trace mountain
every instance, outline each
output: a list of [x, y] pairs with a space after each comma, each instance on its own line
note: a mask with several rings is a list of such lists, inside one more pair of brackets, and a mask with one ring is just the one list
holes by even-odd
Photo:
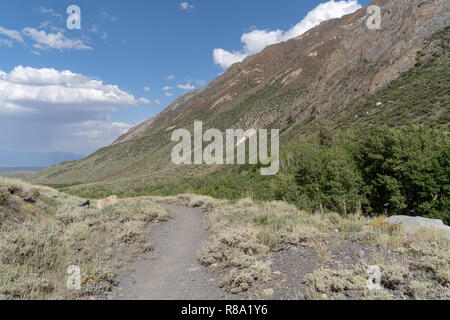
[[144, 122], [117, 139], [112, 145], [99, 150], [85, 159], [62, 164], [46, 169], [31, 177], [32, 182], [47, 184], [77, 184], [72, 191], [83, 190], [90, 194], [102, 195], [128, 190], [156, 189], [170, 182], [184, 181], [224, 169], [220, 166], [174, 166], [169, 159], [174, 144], [170, 140], [171, 132], [178, 127], [192, 129], [195, 120], [201, 120], [205, 129], [213, 127], [223, 130], [230, 128], [281, 128], [282, 149], [287, 142], [299, 141], [314, 133], [321, 122], [329, 122], [334, 130], [351, 127], [368, 127], [384, 123], [392, 126], [413, 123], [449, 125], [449, 47], [450, 0], [378, 0], [371, 3], [382, 7], [382, 28], [378, 30], [367, 29], [367, 7], [341, 18], [326, 21], [302, 35], [285, 42], [269, 46], [261, 52], [231, 66], [225, 73], [214, 80], [204, 89], [191, 92], [177, 100], [157, 116]]
[[4, 151], [0, 150], [0, 167], [47, 167], [58, 164], [63, 162], [68, 161], [78, 160], [83, 158], [83, 156], [78, 155], [70, 153], [53, 152], [53, 153], [28, 152], [10, 151]]

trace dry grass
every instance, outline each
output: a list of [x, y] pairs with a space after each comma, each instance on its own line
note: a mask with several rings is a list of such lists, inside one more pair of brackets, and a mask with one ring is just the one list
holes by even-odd
[[[407, 232], [401, 226], [388, 224], [383, 218], [374, 219], [361, 216], [342, 216], [335, 214], [309, 214], [283, 202], [255, 202], [249, 198], [238, 201], [217, 200], [209, 197], [194, 195], [182, 195], [174, 197], [153, 197], [120, 200], [117, 205], [100, 210], [94, 208], [82, 209], [77, 207], [78, 198], [66, 195], [49, 188], [32, 186], [16, 180], [0, 179], [0, 299], [26, 299], [84, 297], [103, 294], [113, 286], [115, 269], [135, 255], [152, 249], [145, 234], [145, 225], [155, 220], [168, 220], [168, 213], [160, 204], [167, 203], [203, 208], [207, 217], [210, 238], [199, 255], [199, 262], [223, 273], [220, 285], [235, 293], [246, 291], [258, 283], [271, 280], [270, 266], [265, 263], [268, 253], [281, 246], [303, 246], [316, 253], [319, 261], [328, 262], [333, 259], [328, 243], [344, 241], [379, 248], [365, 262], [336, 269], [318, 269], [306, 277], [310, 298], [344, 299], [346, 291], [357, 292], [358, 297], [366, 299], [390, 299], [392, 291], [399, 291], [413, 299], [450, 298], [450, 237], [442, 232], [429, 229]], [[69, 265], [80, 265], [82, 272], [82, 291], [76, 292], [66, 290], [66, 270]], [[366, 289], [368, 264], [378, 264], [382, 271], [382, 290], [370, 291]], [[387, 251], [397, 252], [403, 258], [393, 261]]]
[[[135, 255], [151, 249], [145, 233], [145, 225], [154, 220], [165, 220], [168, 216], [167, 211], [156, 203], [139, 199], [121, 200], [117, 205], [99, 210], [95, 208], [82, 209], [77, 206], [78, 199], [58, 192], [50, 188], [33, 186], [17, 180], [0, 179], [0, 299], [59, 299], [76, 297], [81, 298], [93, 295], [102, 295], [114, 285], [114, 270]], [[66, 271], [69, 265], [79, 265], [83, 282], [81, 291], [69, 291], [66, 286]]]
[[[209, 197], [194, 195], [182, 195], [177, 197], [163, 198], [152, 198], [153, 200], [203, 208], [207, 215], [211, 237], [199, 256], [199, 260], [205, 265], [225, 271], [225, 275], [221, 284], [235, 294], [246, 290], [259, 281], [267, 281], [271, 274], [269, 266], [264, 264], [265, 256], [271, 251], [279, 246], [294, 245], [308, 247], [315, 251], [319, 260], [324, 262], [331, 259], [328, 243], [345, 240], [378, 248], [368, 259], [367, 264], [358, 264], [350, 268], [339, 270], [320, 269], [308, 276], [309, 289], [320, 299], [324, 293], [329, 298], [342, 298], [342, 292], [348, 290], [358, 291], [361, 298], [368, 299], [389, 299], [393, 297], [388, 292], [400, 291], [411, 298], [423, 298], [426, 291], [428, 298], [441, 298], [450, 297], [449, 267], [450, 255], [450, 237], [443, 232], [432, 229], [423, 229], [412, 232], [408, 232], [399, 225], [388, 224], [382, 217], [375, 219], [358, 215], [350, 216], [341, 216], [337, 214], [309, 214], [283, 202], [266, 202], [256, 203], [248, 198], [236, 202], [232, 201], [216, 200]], [[368, 277], [366, 271], [369, 264], [377, 264], [381, 269], [383, 290], [368, 291], [366, 283]], [[402, 258], [393, 260], [387, 252], [397, 252]]]
[[160, 198], [152, 198], [153, 200], [167, 202], [194, 207], [202, 207], [207, 213], [209, 230], [211, 235], [210, 241], [205, 245], [198, 258], [202, 264], [225, 271], [226, 273], [220, 285], [229, 288], [231, 292], [237, 293], [248, 290], [255, 282], [269, 280], [271, 273], [270, 268], [262, 261], [264, 256], [272, 250], [283, 244], [313, 244], [317, 238], [325, 235], [333, 226], [331, 222], [318, 216], [310, 216], [291, 205], [283, 202], [256, 203], [247, 198], [236, 202], [221, 200], [216, 200], [209, 197], [194, 195], [183, 195], [178, 197]]

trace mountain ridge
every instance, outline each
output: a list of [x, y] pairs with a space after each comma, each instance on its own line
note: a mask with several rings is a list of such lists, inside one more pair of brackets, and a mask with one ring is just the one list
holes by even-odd
[[[112, 145], [99, 150], [85, 159], [50, 168], [31, 177], [32, 181], [46, 184], [80, 182], [88, 189], [102, 187], [113, 191], [129, 185], [140, 186], [162, 183], [181, 177], [185, 179], [215, 171], [217, 167], [197, 167], [179, 168], [170, 163], [170, 151], [173, 145], [170, 140], [171, 131], [177, 128], [192, 128], [194, 120], [203, 120], [205, 129], [211, 127], [220, 129], [237, 128], [280, 128], [290, 139], [312, 134], [315, 130], [311, 124], [345, 115], [346, 106], [364, 101], [417, 64], [417, 53], [427, 47], [427, 38], [448, 26], [450, 19], [449, 1], [442, 0], [430, 1], [417, 0], [405, 1], [378, 0], [371, 3], [381, 6], [383, 14], [382, 30], [369, 30], [366, 25], [367, 16], [366, 7], [339, 19], [328, 20], [300, 36], [282, 43], [271, 45], [258, 54], [248, 57], [240, 63], [236, 63], [202, 90], [191, 92], [178, 99], [158, 115], [142, 123], [117, 139]], [[435, 113], [446, 113], [445, 107]]]

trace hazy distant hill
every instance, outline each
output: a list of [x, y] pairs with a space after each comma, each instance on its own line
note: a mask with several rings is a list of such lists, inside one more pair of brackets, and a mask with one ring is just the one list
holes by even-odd
[[42, 170], [46, 168], [46, 167], [2, 167], [0, 165], [0, 174], [6, 174], [25, 173], [32, 174], [30, 173], [35, 173]]
[[78, 160], [84, 157], [83, 156], [70, 153], [61, 153], [57, 152], [51, 153], [27, 152], [7, 151], [0, 151], [0, 167], [46, 167], [58, 164], [62, 162], [69, 161]]

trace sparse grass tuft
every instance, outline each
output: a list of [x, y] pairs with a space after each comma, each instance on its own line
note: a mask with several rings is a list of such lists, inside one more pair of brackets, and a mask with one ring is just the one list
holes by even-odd
[[[167, 210], [150, 200], [134, 199], [121, 200], [117, 205], [99, 210], [95, 208], [79, 208], [77, 204], [79, 199], [58, 192], [48, 187], [33, 186], [20, 181], [0, 178], [0, 299], [41, 299], [82, 298], [88, 296], [102, 296], [115, 285], [114, 270], [118, 265], [151, 248], [148, 243], [144, 227], [148, 223], [155, 220], [165, 221], [168, 217]], [[69, 265], [77, 265], [81, 268], [82, 284], [82, 291], [69, 291], [66, 286], [66, 271]]]

